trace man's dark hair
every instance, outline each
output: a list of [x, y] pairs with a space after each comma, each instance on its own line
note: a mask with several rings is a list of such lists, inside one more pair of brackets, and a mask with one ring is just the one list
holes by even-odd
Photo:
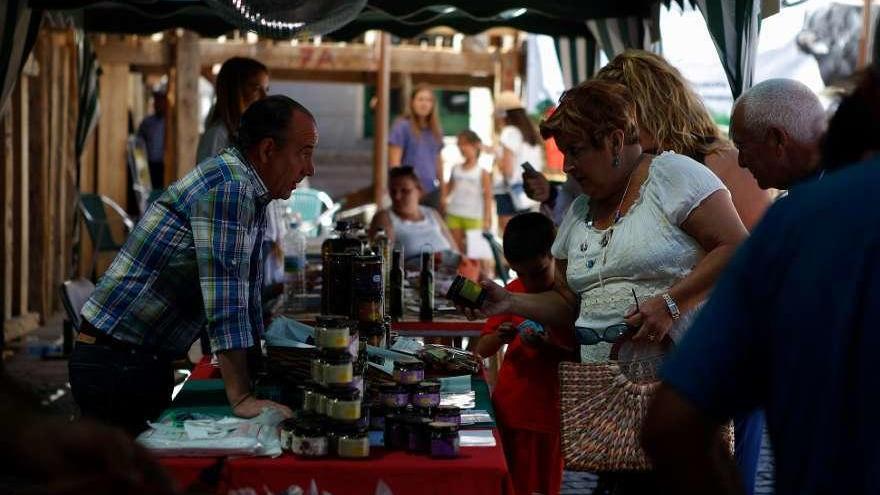
[[274, 95], [259, 100], [251, 105], [242, 116], [234, 140], [235, 146], [244, 151], [248, 150], [266, 138], [270, 138], [279, 144], [283, 144], [285, 135], [292, 122], [294, 112], [300, 112], [306, 115], [313, 121], [315, 120], [312, 114], [301, 104], [286, 96], [280, 95]]
[[553, 222], [545, 215], [535, 212], [530, 212], [514, 216], [508, 223], [505, 229], [503, 237], [503, 251], [508, 262], [522, 262], [527, 261], [551, 254], [551, 249], [556, 233]]

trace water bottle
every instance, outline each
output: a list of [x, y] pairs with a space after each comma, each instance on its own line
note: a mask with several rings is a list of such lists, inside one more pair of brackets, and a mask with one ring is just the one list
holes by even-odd
[[285, 272], [292, 275], [290, 279], [296, 287], [295, 294], [301, 296], [305, 294], [306, 276], [305, 278], [306, 266], [306, 260], [307, 242], [305, 234], [300, 231], [296, 223], [291, 223], [283, 239], [284, 259]]

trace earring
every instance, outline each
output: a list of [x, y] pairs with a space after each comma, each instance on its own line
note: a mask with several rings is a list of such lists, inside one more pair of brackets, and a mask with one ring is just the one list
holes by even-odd
[[616, 168], [620, 166], [620, 158], [619, 154], [617, 155], [615, 155], [612, 162], [612, 168]]

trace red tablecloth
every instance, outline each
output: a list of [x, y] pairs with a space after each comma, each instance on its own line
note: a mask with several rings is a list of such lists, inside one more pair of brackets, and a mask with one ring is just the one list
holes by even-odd
[[[351, 461], [336, 459], [306, 460], [287, 453], [277, 458], [240, 458], [225, 461], [219, 471], [219, 482], [215, 493], [226, 495], [231, 490], [252, 488], [257, 494], [282, 493], [292, 485], [298, 485], [307, 493], [313, 479], [321, 493], [326, 491], [334, 495], [376, 495], [377, 482], [384, 481], [395, 495], [420, 494], [455, 495], [513, 495], [513, 490], [501, 444], [500, 434], [495, 430], [497, 445], [493, 447], [462, 447], [460, 458], [452, 460], [437, 460], [421, 455], [414, 455], [403, 452], [388, 452], [383, 449], [374, 449], [369, 460]], [[196, 482], [202, 473], [218, 466], [218, 458], [162, 458], [161, 462], [178, 482], [184, 491]], [[219, 378], [219, 369], [210, 365], [210, 356], [206, 356], [195, 367], [190, 379]]]
[[213, 366], [211, 362], [211, 355], [203, 356], [199, 363], [193, 368], [190, 379], [197, 380], [222, 378], [219, 367]]
[[[473, 447], [461, 449], [461, 457], [454, 460], [437, 460], [401, 452], [386, 452], [382, 449], [375, 449], [370, 459], [363, 461], [350, 461], [337, 459], [305, 460], [286, 453], [278, 458], [245, 458], [228, 460], [222, 468], [217, 493], [225, 494], [232, 490], [251, 488], [257, 493], [282, 493], [294, 484], [307, 491], [313, 479], [321, 492], [328, 492], [334, 495], [375, 495], [378, 481], [383, 480], [395, 495], [417, 494], [456, 495], [511, 495], [513, 491], [504, 456], [500, 446], [500, 435], [495, 431], [499, 446], [481, 448]], [[196, 481], [202, 471], [216, 464], [217, 458], [165, 458], [160, 461], [178, 481], [184, 490]]]

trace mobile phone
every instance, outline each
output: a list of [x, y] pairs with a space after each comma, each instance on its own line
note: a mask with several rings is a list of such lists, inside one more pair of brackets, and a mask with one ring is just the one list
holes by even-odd
[[537, 173], [537, 172], [531, 164], [527, 161], [521, 164], [522, 169], [527, 173]]

